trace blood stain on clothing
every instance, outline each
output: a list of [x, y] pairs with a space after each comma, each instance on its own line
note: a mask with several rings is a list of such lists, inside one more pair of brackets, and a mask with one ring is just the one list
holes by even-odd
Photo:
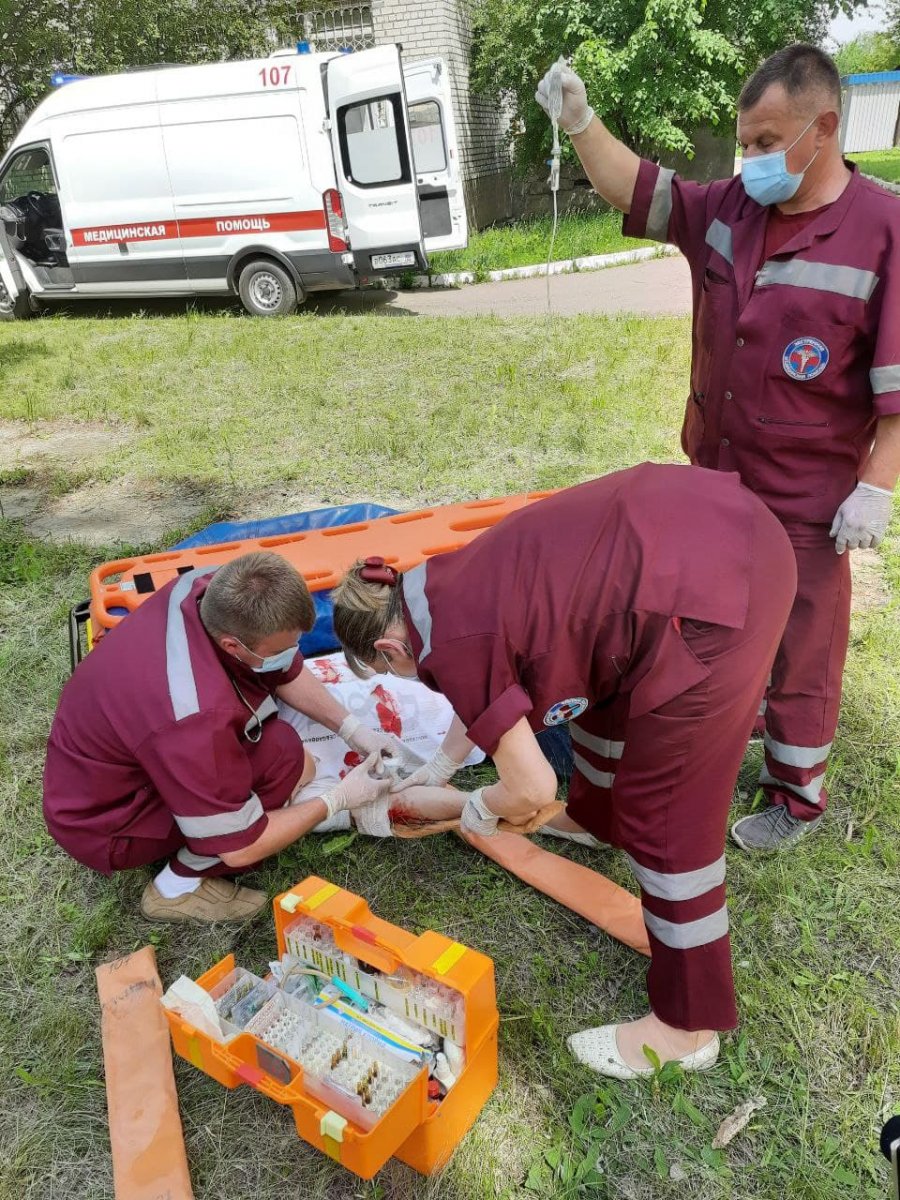
[[399, 706], [395, 697], [382, 685], [378, 684], [373, 689], [373, 695], [377, 698], [376, 710], [382, 730], [398, 737], [402, 736], [402, 721]]

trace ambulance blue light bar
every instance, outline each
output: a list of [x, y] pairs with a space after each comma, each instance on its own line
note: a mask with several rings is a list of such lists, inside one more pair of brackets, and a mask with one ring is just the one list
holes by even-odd
[[301, 40], [296, 43], [296, 50], [298, 54], [310, 54], [311, 50], [310, 43], [306, 40]]
[[88, 78], [88, 76], [80, 74], [72, 74], [57, 72], [51, 76], [51, 86], [56, 87], [60, 87], [70, 83]]

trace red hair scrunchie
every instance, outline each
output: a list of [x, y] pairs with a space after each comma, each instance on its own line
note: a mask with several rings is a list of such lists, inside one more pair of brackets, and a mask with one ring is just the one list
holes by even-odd
[[391, 587], [395, 587], [399, 578], [399, 574], [396, 569], [388, 565], [383, 557], [377, 556], [370, 556], [364, 560], [364, 564], [359, 571], [360, 578], [368, 582], [378, 583]]

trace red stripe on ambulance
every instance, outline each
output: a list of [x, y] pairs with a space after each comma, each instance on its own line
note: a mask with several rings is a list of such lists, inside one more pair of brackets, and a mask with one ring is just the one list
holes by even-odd
[[305, 231], [325, 228], [325, 212], [320, 209], [293, 212], [241, 214], [186, 219], [177, 221], [147, 222], [72, 229], [73, 244], [77, 246], [90, 246], [196, 237], [218, 237], [238, 234]]
[[233, 234], [300, 231], [325, 228], [325, 215], [323, 209], [283, 213], [235, 215], [207, 218], [194, 218], [177, 221], [181, 237], [195, 237], [218, 236]]

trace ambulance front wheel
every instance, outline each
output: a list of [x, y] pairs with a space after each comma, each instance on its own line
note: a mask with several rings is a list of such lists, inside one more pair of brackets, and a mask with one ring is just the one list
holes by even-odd
[[244, 307], [251, 315], [262, 316], [285, 315], [295, 311], [298, 301], [297, 287], [289, 274], [283, 267], [270, 259], [253, 260], [242, 269], [239, 280], [239, 294]]
[[0, 275], [0, 321], [9, 321], [29, 318], [35, 314], [29, 295], [25, 291], [13, 297], [7, 289]]

